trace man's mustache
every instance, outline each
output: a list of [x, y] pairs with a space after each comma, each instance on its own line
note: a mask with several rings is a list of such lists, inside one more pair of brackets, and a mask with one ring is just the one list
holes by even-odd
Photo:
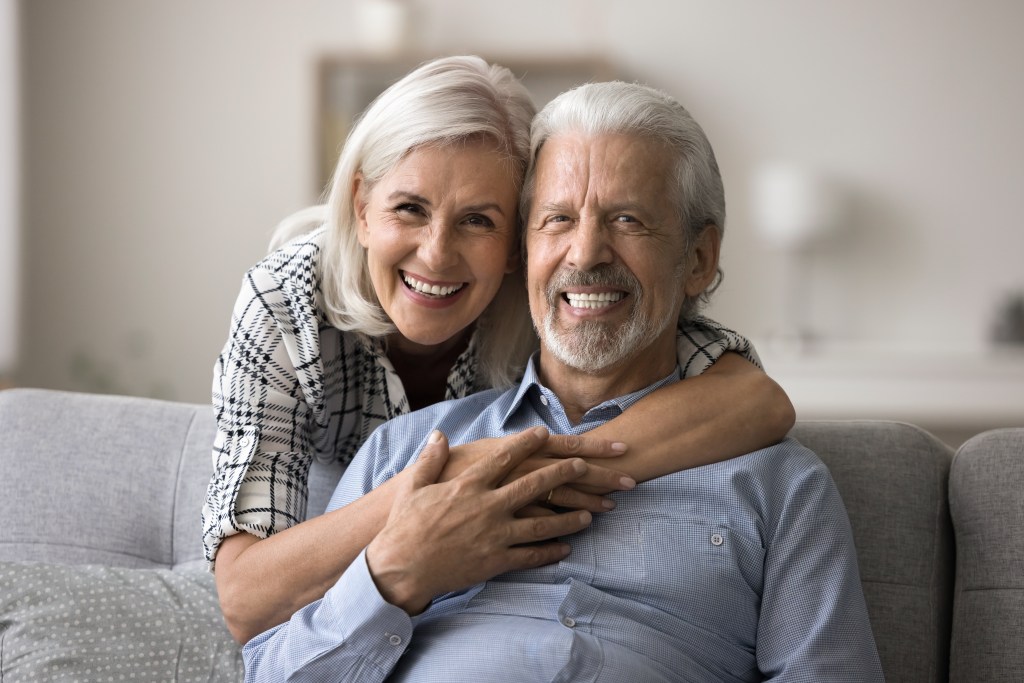
[[642, 293], [640, 282], [633, 273], [620, 264], [602, 264], [590, 270], [581, 270], [566, 268], [559, 269], [552, 277], [546, 288], [545, 293], [549, 303], [554, 304], [565, 290], [575, 287], [606, 287], [621, 290], [639, 299]]

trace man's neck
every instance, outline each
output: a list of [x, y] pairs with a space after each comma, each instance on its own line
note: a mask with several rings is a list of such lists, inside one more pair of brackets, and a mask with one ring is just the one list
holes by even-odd
[[668, 344], [653, 344], [612, 366], [593, 372], [587, 372], [567, 366], [547, 351], [542, 344], [537, 371], [542, 383], [557, 395], [568, 418], [574, 424], [578, 424], [587, 411], [606, 401], [638, 391], [666, 377], [676, 367], [677, 361], [673, 335], [671, 348], [660, 348]]

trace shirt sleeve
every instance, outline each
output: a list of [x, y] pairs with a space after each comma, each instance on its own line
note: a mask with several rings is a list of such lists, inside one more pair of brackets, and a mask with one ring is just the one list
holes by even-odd
[[757, 662], [766, 679], [779, 683], [791, 681], [880, 682], [884, 680], [863, 594], [852, 534], [845, 508], [826, 467], [820, 464], [794, 476], [795, 481], [788, 489], [765, 560], [764, 585], [757, 635]]
[[723, 353], [736, 352], [758, 367], [762, 367], [760, 360], [751, 342], [744, 336], [706, 317], [699, 316], [678, 326], [677, 339], [677, 347], [678, 359], [683, 378], [693, 377], [701, 374], [714, 364]]
[[323, 598], [298, 611], [289, 621], [254, 638], [245, 645], [242, 652], [245, 668], [245, 682], [297, 680], [373, 683], [385, 680], [409, 645], [415, 622], [403, 610], [386, 602], [380, 594], [368, 570], [364, 550]]
[[[293, 291], [269, 268], [259, 264], [247, 273], [233, 311], [230, 335], [214, 367], [213, 398], [217, 429], [213, 452], [213, 472], [203, 508], [203, 541], [206, 558], [211, 564], [224, 537], [242, 530], [262, 538], [303, 521], [306, 509], [308, 469], [313, 456], [310, 444], [310, 397], [307, 383], [295, 367], [306, 367], [306, 374], [316, 373], [319, 361], [318, 330], [313, 299]], [[303, 354], [315, 359], [305, 366], [301, 364]]]

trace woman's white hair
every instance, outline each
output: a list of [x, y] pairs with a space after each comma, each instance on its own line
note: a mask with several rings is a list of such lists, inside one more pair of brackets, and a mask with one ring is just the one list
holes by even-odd
[[[327, 227], [321, 263], [321, 285], [326, 317], [335, 328], [368, 337], [384, 337], [397, 331], [381, 307], [370, 279], [365, 250], [359, 242], [353, 192], [356, 176], [361, 173], [366, 193], [412, 150], [420, 146], [460, 144], [471, 138], [483, 138], [493, 141], [507, 158], [512, 176], [520, 189], [529, 157], [529, 126], [536, 109], [527, 90], [507, 68], [490, 64], [476, 56], [446, 57], [425, 63], [389, 87], [371, 103], [348, 134], [333, 176], [326, 204], [301, 211], [280, 223], [273, 235], [269, 249], [274, 250], [295, 237], [323, 224]], [[536, 343], [530, 319], [522, 268], [507, 276], [495, 298], [477, 321], [479, 360], [477, 386], [506, 386], [516, 379]]]
[[[539, 112], [533, 122], [529, 168], [521, 197], [520, 214], [528, 217], [534, 189], [536, 159], [543, 144], [552, 136], [573, 132], [590, 136], [606, 134], [636, 135], [659, 140], [677, 156], [676, 170], [677, 201], [686, 238], [684, 243], [686, 252], [705, 228], [713, 227], [724, 237], [726, 213], [723, 183], [713, 150], [703, 130], [684, 107], [666, 93], [640, 84], [615, 81], [585, 84], [561, 94]], [[714, 280], [700, 296], [686, 298], [679, 319], [688, 320], [695, 316], [721, 282], [723, 273], [720, 267]]]

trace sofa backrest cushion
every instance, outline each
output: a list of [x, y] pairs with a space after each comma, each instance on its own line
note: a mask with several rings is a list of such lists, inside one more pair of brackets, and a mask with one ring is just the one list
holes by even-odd
[[0, 497], [0, 560], [57, 562], [69, 564], [95, 563], [125, 567], [169, 567], [202, 561], [199, 531], [200, 509], [212, 466], [210, 452], [214, 432], [211, 407], [148, 399], [31, 389], [14, 389], [0, 392], [0, 469], [4, 478], [3, 487], [14, 494]]
[[878, 650], [887, 680], [909, 682], [946, 681], [952, 600], [953, 539], [946, 496], [952, 450], [923, 430], [907, 424], [872, 421], [811, 421], [798, 423], [791, 435], [816, 452], [829, 468], [847, 508], [857, 548], [862, 582]]
[[992, 430], [974, 437], [962, 445], [953, 460], [949, 496], [957, 546], [955, 597], [951, 645], [950, 680], [957, 682], [1021, 680], [1024, 675], [1024, 428]]

